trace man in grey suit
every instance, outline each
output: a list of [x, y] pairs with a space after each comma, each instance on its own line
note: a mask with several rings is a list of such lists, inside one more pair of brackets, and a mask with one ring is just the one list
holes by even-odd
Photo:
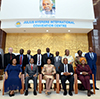
[[62, 58], [63, 57], [59, 56], [59, 51], [56, 51], [56, 56], [54, 58], [54, 65], [56, 68], [56, 72], [58, 72], [58, 68], [62, 62]]
[[4, 54], [3, 49], [0, 48], [0, 52], [1, 58], [1, 63], [2, 67], [1, 65], [0, 69], [2, 69], [4, 68]]
[[26, 92], [25, 90], [25, 96], [29, 95], [28, 94], [28, 82], [31, 78], [32, 79], [34, 83], [33, 82], [34, 88], [33, 94], [36, 95], [37, 95], [36, 88], [37, 84], [38, 70], [37, 65], [34, 65], [34, 59], [32, 57], [30, 60], [30, 63], [26, 65], [25, 72], [25, 88]]

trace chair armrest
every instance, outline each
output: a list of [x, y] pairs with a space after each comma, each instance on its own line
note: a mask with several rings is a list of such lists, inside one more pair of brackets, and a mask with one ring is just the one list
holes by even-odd
[[56, 74], [56, 89], [57, 87], [56, 92], [57, 93], [59, 93], [59, 74]]
[[2, 95], [4, 95], [4, 83], [6, 79], [6, 75], [4, 74], [3, 80], [3, 84]]
[[43, 92], [41, 91], [42, 89], [42, 74], [39, 74], [39, 93]]
[[92, 74], [93, 86], [93, 91], [95, 95], [95, 85], [94, 78], [94, 74]]
[[74, 90], [75, 94], [78, 94], [78, 87], [77, 78], [77, 74], [74, 74]]

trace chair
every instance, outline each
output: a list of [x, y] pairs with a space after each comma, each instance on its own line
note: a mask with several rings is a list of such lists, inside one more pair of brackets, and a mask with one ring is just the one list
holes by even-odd
[[[22, 89], [20, 90], [20, 94], [23, 94], [24, 92], [24, 81], [23, 83], [24, 79], [23, 81], [24, 78], [23, 73], [21, 77]], [[3, 86], [2, 95], [4, 95], [4, 84], [6, 79], [6, 75], [4, 73], [3, 82]]]
[[[57, 90], [56, 88], [56, 93], [59, 93], [60, 89], [61, 90], [59, 85], [61, 85], [61, 80], [59, 78], [59, 74], [56, 74], [56, 78], [57, 76], [56, 80]], [[78, 75], [74, 74], [74, 93], [77, 94], [78, 93], [78, 89], [77, 91], [78, 88], [77, 83], [77, 76]], [[69, 84], [69, 81], [68, 80], [64, 83]]]
[[[81, 81], [77, 79], [76, 68], [75, 66], [74, 69], [75, 73], [74, 76], [74, 80], [75, 90], [75, 94], [78, 94], [78, 84], [81, 84]], [[95, 95], [95, 87], [94, 78], [94, 74], [92, 74], [92, 79], [90, 79], [90, 84], [93, 84], [93, 92]]]
[[[47, 82], [43, 78], [42, 74], [39, 74], [39, 93], [42, 93], [42, 90], [43, 90], [43, 84]], [[53, 84], [54, 84], [54, 92], [56, 90], [56, 93], [58, 93], [58, 89], [56, 88], [56, 85], [57, 87], [59, 86], [59, 74], [56, 74], [56, 79], [54, 79]], [[43, 67], [41, 67], [41, 71], [43, 69]], [[55, 78], [55, 77], [54, 78]], [[58, 83], [57, 83], [58, 82]]]

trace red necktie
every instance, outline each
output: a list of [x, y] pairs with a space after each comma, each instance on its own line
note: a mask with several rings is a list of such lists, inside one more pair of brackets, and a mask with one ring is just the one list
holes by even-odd
[[31, 64], [31, 70], [33, 70], [33, 66]]
[[12, 58], [12, 54], [10, 54], [10, 61]]
[[22, 55], [20, 58], [20, 65], [22, 65]]

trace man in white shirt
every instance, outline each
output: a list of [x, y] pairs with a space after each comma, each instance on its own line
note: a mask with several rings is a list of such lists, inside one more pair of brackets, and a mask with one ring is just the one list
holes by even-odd
[[65, 54], [62, 59], [67, 58], [68, 60], [68, 64], [74, 65], [73, 64], [74, 60], [72, 56], [71, 57], [70, 52], [67, 48], [65, 51]]

